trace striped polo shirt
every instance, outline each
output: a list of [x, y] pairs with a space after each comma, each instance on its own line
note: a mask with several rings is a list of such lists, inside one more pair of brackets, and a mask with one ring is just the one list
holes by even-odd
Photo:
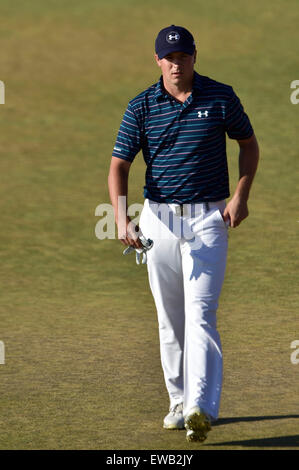
[[194, 72], [193, 87], [192, 93], [184, 103], [179, 102], [165, 91], [163, 78], [129, 102], [121, 123], [112, 155], [132, 163], [138, 151], [142, 150], [147, 169], [144, 190], [144, 197], [160, 203], [184, 203], [217, 201], [229, 197], [229, 180], [226, 149], [226, 134], [232, 139], [247, 139], [253, 135], [253, 129], [240, 101], [231, 87]]

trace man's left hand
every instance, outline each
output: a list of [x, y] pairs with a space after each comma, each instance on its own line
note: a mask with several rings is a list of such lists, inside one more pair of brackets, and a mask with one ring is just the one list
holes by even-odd
[[223, 217], [225, 222], [229, 221], [229, 226], [234, 228], [238, 226], [244, 219], [248, 217], [249, 213], [247, 204], [247, 200], [242, 199], [236, 196], [235, 195], [228, 203], [223, 213]]

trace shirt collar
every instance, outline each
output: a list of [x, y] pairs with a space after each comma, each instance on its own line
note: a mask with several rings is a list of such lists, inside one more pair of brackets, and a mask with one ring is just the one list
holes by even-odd
[[196, 72], [194, 72], [193, 85], [193, 93], [195, 94], [199, 94], [201, 93], [204, 86], [203, 80], [201, 75], [200, 75]]
[[[166, 98], [169, 96], [165, 89], [164, 88], [163, 81], [163, 77], [162, 75], [156, 85], [155, 92], [155, 97], [157, 101], [162, 98]], [[193, 89], [192, 93], [197, 95], [201, 93], [203, 87], [203, 83], [202, 76], [198, 74], [198, 73], [194, 71], [193, 85]]]
[[156, 85], [155, 93], [155, 97], [157, 101], [162, 98], [167, 96], [167, 94], [164, 88], [163, 81], [163, 76], [161, 76], [157, 84]]

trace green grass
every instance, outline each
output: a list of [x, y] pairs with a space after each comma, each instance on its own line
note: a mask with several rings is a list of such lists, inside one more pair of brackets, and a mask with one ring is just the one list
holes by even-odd
[[[0, 8], [1, 67], [0, 78], [6, 84], [6, 104], [0, 106], [0, 175], [1, 226], [0, 241], [0, 338], [6, 346], [6, 364], [0, 366], [0, 449], [298, 449], [298, 367], [290, 362], [290, 343], [299, 337], [298, 306], [298, 125], [299, 107], [290, 103], [290, 82], [298, 78], [298, 3], [294, 0], [220, 2], [189, 1], [187, 6], [176, 0], [160, 2], [74, 0], [30, 1], [26, 2], [2, 0]], [[218, 321], [224, 352], [224, 383], [219, 422], [203, 445], [186, 443], [184, 432], [166, 432], [160, 425], [169, 405], [160, 364], [156, 315], [144, 267], [136, 267], [133, 257], [122, 258], [122, 246], [115, 240], [100, 241], [95, 236], [95, 209], [100, 203], [109, 202], [106, 182], [111, 153], [121, 118], [128, 100], [158, 79], [159, 73], [153, 61], [153, 46], [156, 33], [169, 23], [184, 25], [194, 32], [198, 48], [197, 71], [232, 85], [241, 98], [252, 121], [261, 146], [261, 160], [249, 203], [250, 217], [239, 228], [230, 231], [230, 247], [226, 277], [221, 297]], [[134, 163], [130, 177], [130, 202], [143, 202], [144, 164], [140, 154]], [[232, 192], [237, 180], [237, 145], [229, 140], [228, 150]]]

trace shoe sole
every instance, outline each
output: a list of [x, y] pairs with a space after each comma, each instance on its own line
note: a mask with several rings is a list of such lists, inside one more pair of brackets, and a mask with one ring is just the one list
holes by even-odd
[[196, 411], [186, 418], [185, 426], [188, 431], [194, 431], [186, 436], [187, 441], [192, 442], [196, 441], [203, 442], [207, 438], [207, 434], [211, 429], [211, 425], [205, 414], [199, 411]]
[[177, 426], [179, 425], [164, 425], [163, 423], [163, 428], [169, 430], [180, 430], [185, 429], [185, 425], [184, 424]]

